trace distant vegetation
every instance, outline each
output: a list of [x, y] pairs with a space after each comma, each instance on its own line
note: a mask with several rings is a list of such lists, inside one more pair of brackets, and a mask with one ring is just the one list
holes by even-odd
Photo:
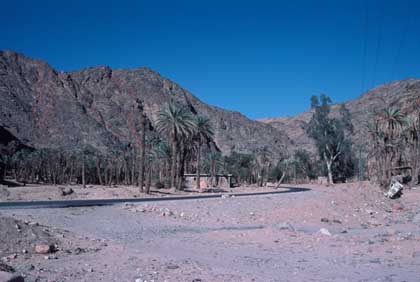
[[[137, 100], [138, 117], [140, 125], [138, 135], [132, 143], [127, 143], [106, 152], [100, 151], [89, 145], [81, 145], [76, 148], [64, 148], [56, 147], [33, 149], [21, 146], [18, 141], [13, 141], [1, 148], [0, 169], [0, 178], [8, 176], [24, 183], [73, 184], [96, 184], [109, 186], [116, 185], [137, 185], [142, 192], [149, 193], [151, 186], [183, 189], [183, 173], [196, 173], [196, 186], [200, 188], [200, 175], [206, 173], [212, 176], [211, 185], [217, 186], [215, 174], [232, 174], [237, 183], [250, 185], [265, 186], [269, 183], [280, 183], [284, 182], [305, 183], [320, 176], [327, 176], [330, 183], [341, 181], [354, 177], [356, 168], [360, 169], [360, 155], [356, 159], [350, 136], [353, 132], [350, 113], [343, 105], [340, 110], [338, 117], [330, 117], [331, 100], [327, 95], [311, 97], [311, 106], [314, 111], [312, 118], [305, 128], [306, 132], [316, 142], [317, 156], [301, 149], [293, 152], [284, 149], [282, 156], [276, 159], [266, 146], [250, 154], [234, 152], [227, 156], [221, 155], [214, 143], [214, 132], [210, 120], [206, 117], [192, 114], [183, 107], [170, 103], [159, 112], [156, 122], [149, 121], [143, 110], [143, 101]], [[393, 175], [404, 174], [414, 183], [418, 183], [420, 151], [420, 115], [407, 116], [395, 108], [390, 108], [376, 114], [369, 127], [369, 148], [366, 148], [367, 170], [362, 172], [364, 176], [385, 186]]]
[[[186, 108], [170, 103], [159, 112], [156, 122], [151, 122], [143, 112], [143, 101], [137, 100], [137, 106], [139, 122], [139, 129], [138, 134], [133, 143], [127, 143], [106, 152], [101, 151], [90, 145], [82, 144], [76, 148], [49, 147], [36, 149], [24, 148], [18, 148], [18, 141], [10, 142], [7, 147], [2, 147], [1, 162], [1, 177], [8, 176], [24, 183], [69, 184], [96, 184], [110, 186], [119, 184], [126, 185], [137, 185], [142, 192], [150, 193], [150, 186], [182, 188], [184, 173], [196, 173], [196, 188], [200, 187], [200, 175], [204, 173], [214, 176], [218, 174], [233, 174], [237, 183], [264, 186], [269, 182], [298, 181], [305, 182], [312, 178], [316, 177], [317, 169], [315, 161], [308, 152], [300, 150], [291, 155], [285, 150], [283, 155], [280, 159], [274, 160], [270, 151], [265, 147], [251, 154], [233, 152], [228, 156], [223, 156], [218, 150], [214, 143], [214, 133], [210, 120], [206, 117], [198, 115], [192, 115]], [[210, 185], [217, 186], [216, 179], [212, 176]]]
[[326, 165], [324, 167], [330, 184], [334, 183], [334, 178], [339, 179], [346, 179], [354, 175], [354, 160], [352, 152], [352, 146], [349, 135], [353, 133], [353, 128], [349, 111], [343, 104], [340, 109], [340, 118], [332, 118], [330, 115], [331, 101], [329, 97], [325, 95], [321, 95], [320, 97], [312, 96], [311, 101], [311, 108], [315, 111], [306, 129], [308, 136], [314, 139], [320, 160]]
[[370, 178], [375, 181], [384, 186], [388, 184], [393, 175], [400, 175], [405, 176], [405, 182], [409, 181], [413, 184], [419, 184], [420, 164], [420, 110], [418, 110], [411, 115], [406, 115], [397, 108], [391, 107], [377, 113], [374, 119], [369, 125], [369, 138], [368, 173]]

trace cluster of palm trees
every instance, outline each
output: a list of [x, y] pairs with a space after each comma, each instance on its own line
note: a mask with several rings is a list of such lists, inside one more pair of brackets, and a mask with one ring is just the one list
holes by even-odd
[[185, 171], [195, 171], [197, 175], [196, 185], [200, 189], [200, 176], [203, 165], [202, 155], [204, 150], [207, 157], [204, 167], [210, 172], [212, 168], [212, 158], [220, 153], [212, 145], [214, 134], [210, 120], [206, 117], [198, 115], [193, 115], [185, 108], [170, 104], [159, 112], [157, 120], [153, 123], [147, 118], [142, 101], [137, 100], [137, 107], [139, 114], [139, 130], [136, 142], [122, 143], [106, 151], [99, 150], [88, 144], [77, 146], [73, 148], [57, 147], [34, 149], [13, 150], [13, 144], [9, 144], [11, 154], [2, 154], [2, 178], [6, 175], [22, 182], [33, 183], [65, 184], [78, 183], [84, 186], [88, 184], [97, 184], [110, 186], [119, 184], [128, 185], [137, 185], [142, 192], [149, 193], [152, 181], [159, 187], [174, 187], [180, 190], [183, 184], [183, 176]]
[[178, 107], [173, 104], [169, 104], [167, 108], [159, 112], [156, 124], [157, 131], [162, 135], [167, 137], [167, 140], [170, 140], [171, 150], [170, 186], [179, 189], [181, 189], [186, 162], [193, 159], [194, 154], [196, 157], [196, 185], [199, 190], [200, 186], [201, 164], [201, 151], [203, 144], [210, 144], [213, 140], [214, 133], [209, 118], [202, 116], [193, 116], [184, 107]]
[[386, 186], [393, 175], [402, 174], [410, 177], [413, 184], [419, 183], [420, 157], [420, 110], [410, 115], [405, 114], [399, 109], [395, 107], [390, 107], [383, 110], [376, 115], [375, 120], [369, 127], [370, 141], [371, 139], [368, 157], [368, 166], [370, 177], [374, 177], [381, 185]]

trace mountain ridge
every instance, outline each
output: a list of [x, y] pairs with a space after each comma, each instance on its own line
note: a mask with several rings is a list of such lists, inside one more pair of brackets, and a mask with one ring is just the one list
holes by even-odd
[[105, 66], [89, 67], [69, 72], [57, 71], [44, 61], [33, 59], [12, 51], [0, 51], [0, 126], [4, 127], [25, 144], [35, 147], [47, 147], [51, 146], [74, 147], [86, 143], [102, 150], [125, 143], [136, 143], [138, 128], [138, 115], [135, 105], [136, 99], [143, 99], [147, 117], [154, 122], [163, 106], [171, 102], [185, 107], [193, 114], [200, 114], [209, 117], [215, 130], [215, 144], [225, 155], [235, 151], [243, 153], [254, 153], [267, 146], [274, 156], [279, 156], [286, 147], [293, 147], [291, 140], [272, 126], [249, 119], [240, 113], [226, 110], [206, 104], [179, 85], [147, 67], [141, 67], [133, 69], [115, 69]]
[[[352, 116], [352, 123], [355, 131], [351, 138], [355, 146], [367, 147], [367, 138], [363, 138], [367, 133], [367, 125], [369, 121], [372, 121], [374, 114], [388, 107], [393, 106], [400, 108], [405, 113], [409, 115], [420, 108], [420, 79], [412, 78], [406, 78], [406, 79], [394, 81], [379, 85], [365, 92], [354, 99], [345, 101], [340, 103], [332, 104], [331, 111], [331, 115], [337, 117], [339, 114], [339, 109], [340, 105], [345, 105], [349, 110]], [[269, 124], [281, 131], [285, 132], [288, 136], [296, 141], [296, 146], [300, 147], [312, 152], [316, 150], [313, 140], [307, 136], [303, 127], [308, 123], [312, 116], [313, 111], [310, 109], [293, 116], [286, 116], [258, 119], [258, 121]]]

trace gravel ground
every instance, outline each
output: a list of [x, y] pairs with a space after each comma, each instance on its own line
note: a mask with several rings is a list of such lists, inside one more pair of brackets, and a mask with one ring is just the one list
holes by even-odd
[[[36, 221], [43, 225], [52, 226], [65, 246], [50, 259], [35, 255], [25, 257], [20, 255], [7, 262], [25, 274], [28, 281], [163, 281], [266, 281], [352, 281], [399, 281], [420, 282], [420, 189], [407, 190], [400, 200], [387, 200], [377, 188], [366, 183], [358, 183], [325, 187], [310, 185], [311, 191], [306, 192], [247, 197], [233, 197], [213, 199], [165, 202], [142, 204], [122, 204], [109, 207], [3, 210], [1, 214], [24, 220]], [[35, 267], [29, 270], [28, 263]]]

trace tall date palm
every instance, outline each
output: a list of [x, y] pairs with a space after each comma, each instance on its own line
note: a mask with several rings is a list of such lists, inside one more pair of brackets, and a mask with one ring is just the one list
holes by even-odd
[[176, 164], [178, 152], [179, 143], [178, 141], [184, 137], [190, 135], [195, 127], [194, 119], [191, 115], [185, 108], [177, 106], [171, 103], [167, 107], [159, 112], [158, 117], [156, 124], [157, 129], [159, 133], [167, 134], [171, 140], [172, 153], [171, 166], [171, 176], [170, 183], [171, 187], [175, 187], [176, 171]]
[[197, 158], [196, 181], [196, 185], [197, 189], [200, 189], [200, 184], [201, 162], [201, 147], [204, 143], [208, 142], [213, 139], [214, 133], [210, 121], [207, 117], [201, 116], [196, 116], [194, 122], [195, 120], [194, 138], [195, 142], [197, 145]]

